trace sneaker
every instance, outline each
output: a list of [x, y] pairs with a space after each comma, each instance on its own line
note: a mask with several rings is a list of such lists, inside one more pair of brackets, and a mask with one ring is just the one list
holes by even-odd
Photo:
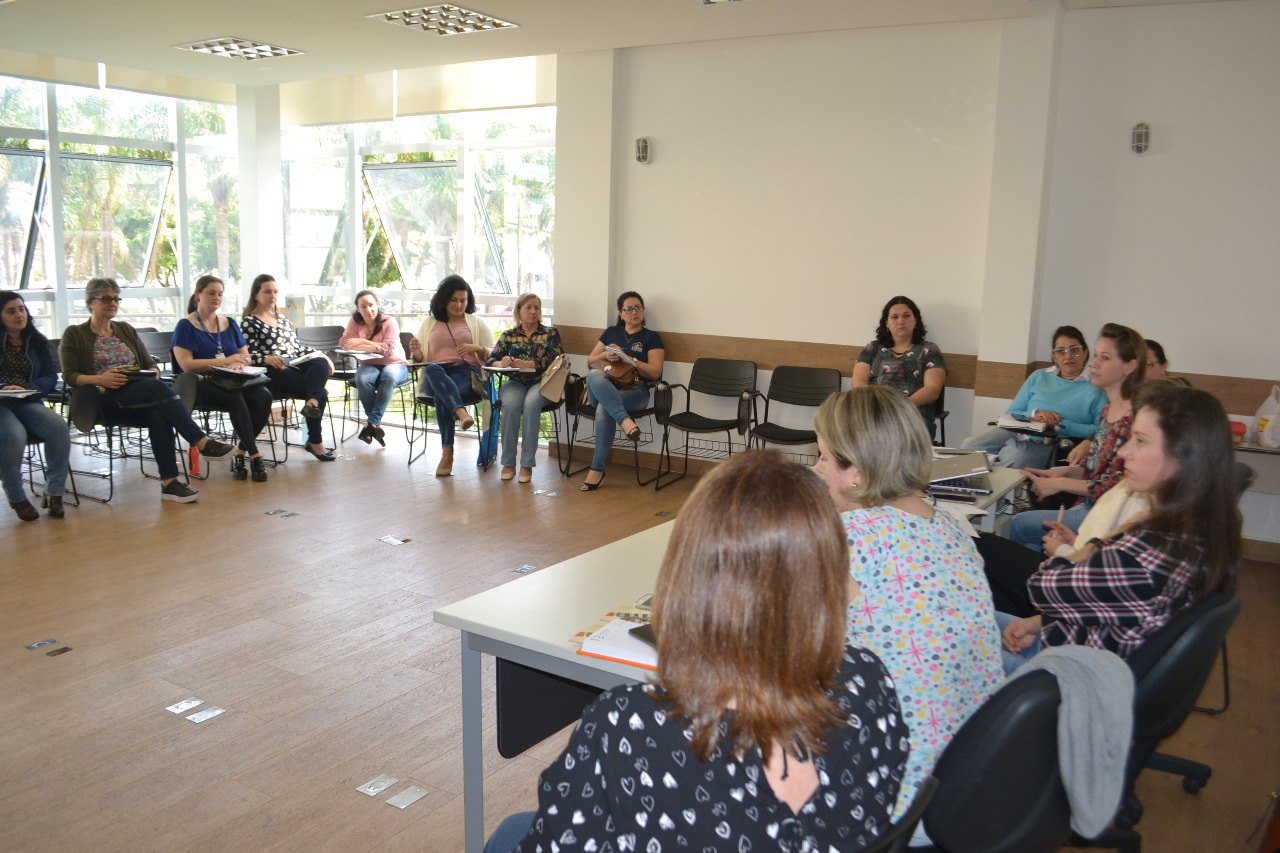
[[238, 454], [232, 458], [230, 465], [230, 470], [234, 479], [238, 481], [243, 481], [247, 479], [248, 475], [244, 454]]
[[198, 497], [198, 493], [191, 489], [179, 480], [175, 479], [166, 485], [162, 486], [161, 493], [161, 499], [164, 501], [170, 501], [180, 503], [188, 503], [196, 501]]
[[203, 449], [200, 451], [203, 456], [210, 458], [220, 458], [230, 453], [234, 449], [232, 445], [209, 437]]
[[264, 482], [268, 479], [264, 461], [261, 457], [257, 457], [250, 460], [251, 479], [256, 482]]

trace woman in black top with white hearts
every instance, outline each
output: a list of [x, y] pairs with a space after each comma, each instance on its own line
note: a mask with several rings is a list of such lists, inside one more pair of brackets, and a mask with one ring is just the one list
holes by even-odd
[[[267, 367], [273, 395], [278, 399], [304, 399], [302, 410], [308, 433], [305, 449], [319, 461], [335, 461], [335, 454], [323, 444], [322, 416], [327, 400], [326, 384], [335, 368], [327, 355], [301, 344], [292, 323], [277, 312], [278, 286], [273, 276], [261, 274], [254, 279], [244, 314], [242, 328], [253, 364]], [[311, 356], [308, 360], [298, 361], [305, 356]]]
[[849, 596], [846, 547], [830, 497], [809, 471], [772, 453], [751, 451], [722, 464], [699, 485], [677, 520], [655, 591], [654, 627], [658, 636], [659, 666], [655, 683], [608, 690], [586, 710], [565, 751], [540, 777], [538, 813], [509, 817], [490, 840], [485, 851], [702, 850], [859, 851], [887, 830], [907, 760], [908, 738], [890, 676], [872, 652], [844, 646], [844, 623]]

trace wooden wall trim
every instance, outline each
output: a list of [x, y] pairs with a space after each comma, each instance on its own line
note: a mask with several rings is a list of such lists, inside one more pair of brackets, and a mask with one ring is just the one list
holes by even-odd
[[[662, 331], [668, 361], [691, 363], [700, 357], [736, 358], [755, 361], [761, 370], [772, 370], [779, 365], [834, 367], [848, 377], [863, 344], [852, 345], [733, 337]], [[1049, 364], [1045, 362], [1013, 363], [978, 360], [975, 355], [944, 353], [948, 368], [947, 387], [970, 390], [978, 396], [1006, 399], [1013, 399], [1028, 374]], [[1251, 415], [1280, 379], [1268, 380], [1205, 374], [1179, 373], [1196, 387], [1209, 391], [1221, 400], [1228, 412]], [[593, 349], [602, 329], [594, 327], [558, 326], [566, 352], [585, 355]]]
[[1243, 539], [1242, 556], [1246, 559], [1280, 565], [1280, 543], [1249, 539]]

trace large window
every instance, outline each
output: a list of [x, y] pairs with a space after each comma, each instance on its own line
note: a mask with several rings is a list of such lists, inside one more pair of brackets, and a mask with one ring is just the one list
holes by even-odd
[[[371, 124], [285, 129], [283, 139], [286, 207], [285, 238], [290, 291], [304, 298], [307, 322], [341, 322], [350, 310], [350, 296], [363, 287], [382, 291], [385, 310], [406, 319], [425, 314], [430, 297], [441, 277], [458, 272], [471, 283], [486, 314], [506, 315], [518, 294], [532, 290], [542, 296], [546, 313], [553, 313], [552, 236], [554, 225], [554, 107], [410, 117]], [[346, 263], [358, 251], [364, 263]]]
[[216, 271], [231, 283], [237, 277], [238, 255], [234, 107], [112, 90], [103, 91], [0, 77], [0, 286], [22, 290], [41, 330], [55, 337], [62, 326], [87, 316], [79, 294], [89, 277], [114, 277], [127, 292], [122, 311], [134, 323], [170, 328], [183, 307], [182, 298], [195, 272]]

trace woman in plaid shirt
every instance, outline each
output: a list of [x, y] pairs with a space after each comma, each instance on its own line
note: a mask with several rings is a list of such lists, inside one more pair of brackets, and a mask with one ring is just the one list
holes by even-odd
[[1233, 455], [1225, 410], [1219, 401], [1205, 391], [1158, 382], [1143, 386], [1138, 392], [1130, 440], [1119, 451], [1131, 489], [1148, 494], [1153, 508], [1106, 537], [1085, 542], [1069, 557], [1049, 557], [1027, 583], [1028, 593], [1039, 614], [1018, 620], [999, 613], [1007, 672], [1013, 670], [1044, 645], [1080, 644], [1096, 647], [1127, 657], [1178, 613], [1230, 584], [1241, 551], [1241, 521], [1233, 480]]

